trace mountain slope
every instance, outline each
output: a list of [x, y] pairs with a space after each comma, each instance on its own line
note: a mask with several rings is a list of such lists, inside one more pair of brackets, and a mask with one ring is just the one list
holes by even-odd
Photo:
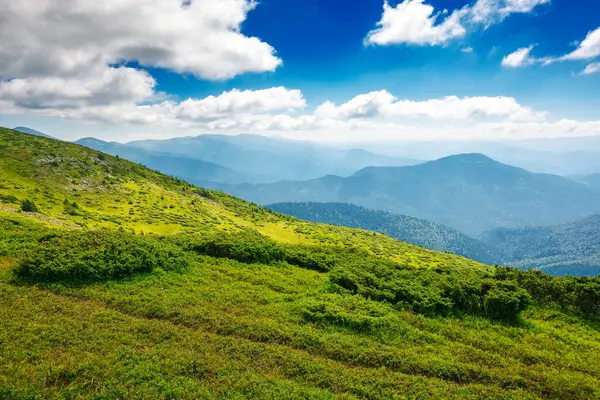
[[586, 184], [587, 185], [596, 189], [600, 190], [600, 174], [592, 174], [588, 175], [579, 175], [571, 176], [570, 178], [575, 181]]
[[0, 129], [0, 360], [0, 398], [63, 398], [282, 399], [315, 398], [329, 399], [452, 398], [587, 399], [600, 397], [599, 333], [600, 299], [593, 294], [600, 283], [597, 279], [556, 278], [536, 273], [490, 267], [453, 255], [432, 251], [362, 230], [310, 223], [280, 215], [219, 192], [201, 189], [128, 161], [77, 145]]
[[514, 229], [500, 228], [486, 232], [480, 236], [481, 240], [491, 246], [498, 248], [505, 256], [504, 261], [518, 267], [536, 268], [556, 275], [595, 276], [600, 275], [600, 215], [594, 215], [583, 219], [559, 225]]
[[14, 130], [20, 132], [43, 137], [49, 138], [53, 138], [53, 137], [42, 132], [29, 128], [27, 127], [19, 126], [14, 128]]
[[415, 160], [384, 156], [361, 150], [343, 150], [325, 147], [314, 143], [270, 138], [254, 135], [227, 136], [223, 135], [203, 135], [195, 137], [178, 138], [167, 140], [150, 140], [130, 142], [126, 145], [154, 151], [158, 150], [191, 158], [200, 159], [222, 165], [235, 170], [244, 171], [251, 165], [254, 174], [264, 176], [271, 181], [311, 179], [329, 174], [347, 175], [367, 166], [376, 165], [411, 165], [420, 162]]
[[421, 245], [434, 250], [450, 252], [488, 264], [495, 264], [500, 263], [501, 259], [500, 253], [493, 248], [475, 239], [443, 225], [415, 218], [382, 211], [371, 210], [363, 207], [342, 203], [277, 203], [266, 205], [268, 209], [309, 221], [365, 229], [386, 234], [391, 237], [417, 245]]
[[252, 174], [244, 174], [216, 164], [195, 159], [172, 155], [160, 152], [155, 152], [128, 146], [113, 142], [112, 143], [106, 142], [93, 138], [83, 138], [75, 142], [75, 143], [89, 147], [93, 149], [124, 158], [144, 165], [168, 175], [182, 179], [195, 184], [203, 184], [210, 181], [216, 181], [229, 183], [242, 182], [249, 182], [257, 180]]
[[232, 194], [260, 204], [295, 201], [344, 202], [416, 217], [438, 222], [472, 235], [497, 227], [512, 227], [560, 223], [600, 212], [600, 194], [587, 186], [558, 176], [532, 173], [521, 169], [502, 164], [480, 154], [462, 154], [408, 167], [368, 167], [347, 178], [328, 176], [315, 180], [257, 185], [223, 185], [219, 187]]

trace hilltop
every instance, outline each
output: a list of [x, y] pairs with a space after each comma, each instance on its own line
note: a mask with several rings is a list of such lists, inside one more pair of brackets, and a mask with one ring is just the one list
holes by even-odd
[[220, 192], [202, 189], [117, 157], [81, 146], [0, 128], [0, 318], [4, 324], [0, 332], [0, 398], [170, 398], [179, 399], [262, 398], [375, 399], [406, 398], [598, 398], [600, 394], [600, 368], [595, 357], [600, 351], [598, 279], [556, 278], [539, 273], [491, 267], [454, 255], [429, 250], [368, 231], [305, 222], [267, 210]]
[[348, 177], [328, 176], [313, 180], [257, 185], [219, 185], [221, 189], [258, 204], [267, 204], [283, 202], [343, 202], [420, 218], [440, 223], [470, 235], [474, 235], [498, 227], [517, 227], [529, 225], [543, 225], [560, 223], [600, 212], [600, 193], [586, 185], [556, 175], [538, 174], [497, 162], [481, 154], [461, 154], [408, 167], [370, 167], [363, 169]]

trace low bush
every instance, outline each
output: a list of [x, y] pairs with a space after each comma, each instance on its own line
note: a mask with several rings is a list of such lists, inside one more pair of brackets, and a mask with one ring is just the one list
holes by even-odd
[[96, 231], [82, 231], [50, 234], [40, 239], [30, 254], [23, 259], [16, 267], [17, 276], [38, 281], [75, 280], [99, 280], [119, 278], [136, 273], [145, 272], [150, 272], [156, 268], [161, 268], [166, 271], [171, 270], [182, 270], [188, 266], [188, 258], [180, 248], [156, 239], [152, 239], [125, 232], [100, 230]]
[[26, 199], [22, 201], [21, 206], [21, 210], [25, 212], [38, 212], [39, 210], [35, 203], [31, 200], [30, 199]]

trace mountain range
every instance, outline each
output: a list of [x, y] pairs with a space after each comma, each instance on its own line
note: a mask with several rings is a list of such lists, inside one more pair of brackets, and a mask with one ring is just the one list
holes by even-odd
[[220, 189], [259, 204], [268, 204], [284, 202], [344, 202], [415, 217], [443, 224], [470, 235], [476, 235], [484, 231], [498, 227], [515, 227], [557, 224], [600, 212], [600, 193], [587, 185], [559, 176], [533, 173], [497, 162], [482, 154], [461, 154], [407, 167], [370, 167], [363, 169], [348, 177], [330, 176], [304, 181], [286, 181], [268, 184], [217, 185]]
[[302, 180], [316, 178], [330, 174], [346, 176], [368, 166], [403, 166], [416, 164], [421, 161], [407, 158], [386, 156], [359, 149], [338, 149], [310, 142], [296, 141], [252, 135], [229, 136], [225, 135], [201, 135], [194, 137], [188, 137], [163, 140], [149, 140], [128, 142], [126, 146], [152, 151], [158, 151], [214, 163], [238, 171], [250, 171], [254, 174], [272, 182], [283, 180]]

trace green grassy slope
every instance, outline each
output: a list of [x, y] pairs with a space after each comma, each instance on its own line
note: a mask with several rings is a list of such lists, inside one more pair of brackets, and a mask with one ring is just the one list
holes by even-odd
[[[553, 278], [537, 274], [488, 267], [454, 255], [434, 252], [361, 230], [306, 223], [262, 209], [218, 192], [204, 191], [136, 165], [75, 145], [0, 129], [0, 321], [0, 398], [174, 398], [178, 399], [417, 398], [598, 398], [600, 394], [600, 367], [595, 359], [600, 350], [599, 303], [593, 295], [598, 280]], [[514, 318], [497, 318], [510, 304], [519, 308], [529, 296], [524, 290], [531, 292], [531, 305]], [[28, 197], [40, 208], [38, 213], [18, 212], [18, 205]]]

